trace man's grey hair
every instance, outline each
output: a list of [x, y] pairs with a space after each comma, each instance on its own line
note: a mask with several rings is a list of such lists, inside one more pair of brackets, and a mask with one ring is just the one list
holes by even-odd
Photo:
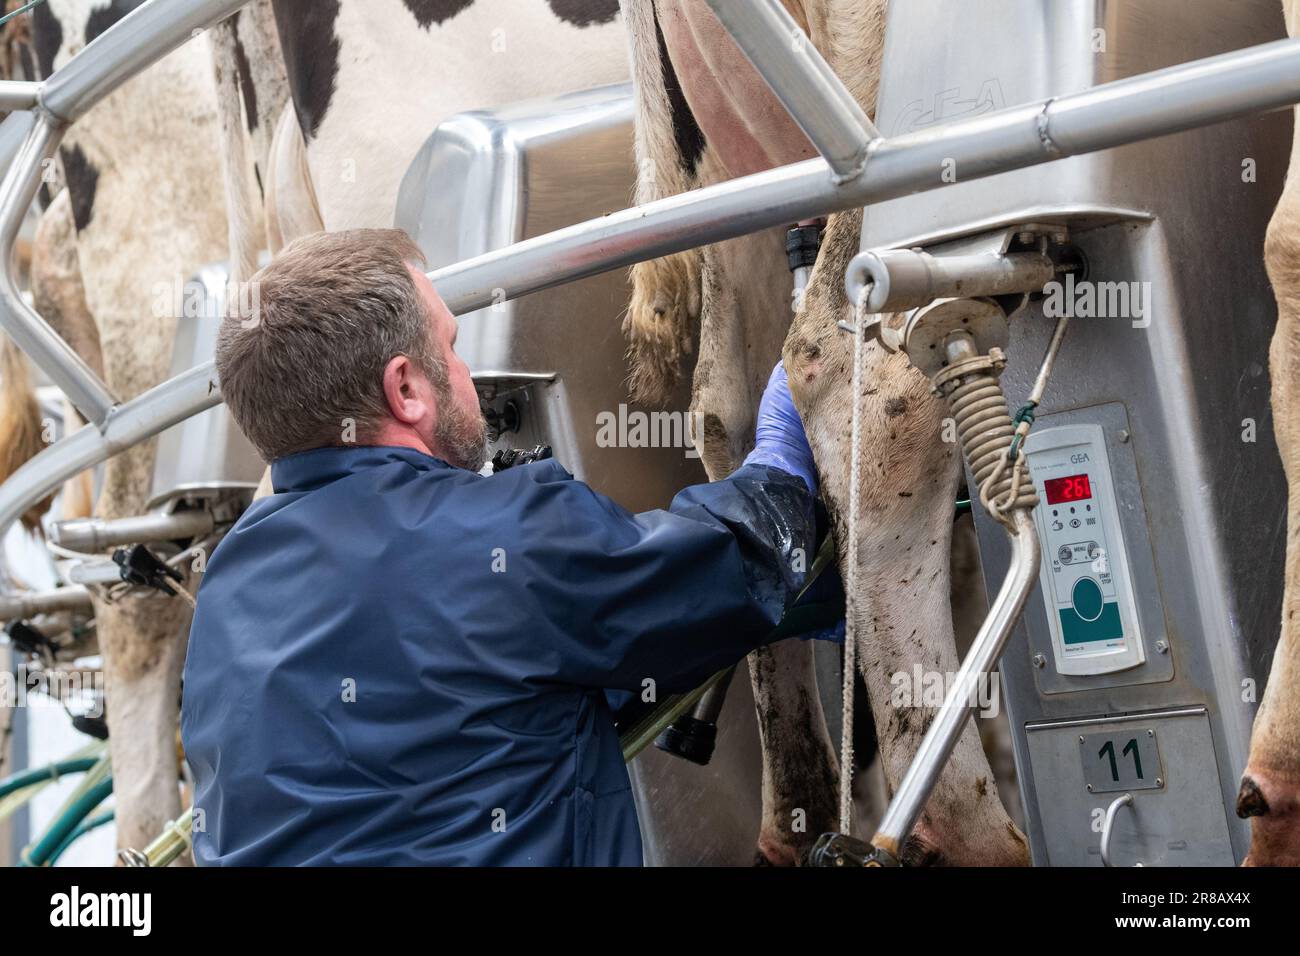
[[423, 267], [426, 258], [404, 231], [388, 229], [360, 229], [331, 233], [317, 233], [296, 240], [251, 278], [253, 314], [227, 314], [218, 333], [215, 361], [223, 395], [237, 423], [267, 462], [311, 448], [345, 444], [350, 439], [364, 443], [389, 413], [383, 389], [383, 372], [390, 359], [403, 354], [425, 373], [440, 393], [447, 387], [447, 369], [432, 340], [428, 308], [406, 266]]

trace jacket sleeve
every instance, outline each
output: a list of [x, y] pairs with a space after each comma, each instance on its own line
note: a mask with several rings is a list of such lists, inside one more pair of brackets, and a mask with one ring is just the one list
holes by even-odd
[[678, 494], [668, 510], [633, 515], [582, 483], [570, 480], [544, 483], [545, 493], [514, 513], [524, 522], [519, 535], [532, 613], [546, 622], [533, 632], [548, 646], [539, 649], [549, 662], [549, 676], [565, 683], [612, 690], [643, 690], [651, 680], [658, 692], [686, 691], [763, 643], [803, 584], [815, 551], [814, 501], [803, 481], [771, 466], [746, 465], [722, 481], [691, 487]]

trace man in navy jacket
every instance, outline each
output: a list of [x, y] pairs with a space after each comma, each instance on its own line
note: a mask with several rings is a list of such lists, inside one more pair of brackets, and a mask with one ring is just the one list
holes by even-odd
[[457, 324], [423, 273], [419, 250], [400, 231], [363, 230], [310, 236], [294, 244], [254, 278], [257, 311], [224, 320], [216, 361], [224, 396], [239, 424], [271, 464], [274, 494], [256, 501], [223, 540], [203, 575], [185, 668], [182, 738], [196, 784], [194, 853], [200, 864], [640, 865], [641, 847], [633, 799], [605, 691], [686, 691], [763, 643], [804, 581], [804, 559], [814, 548], [812, 456], [779, 363], [760, 407], [755, 451], [728, 479], [681, 491], [668, 510], [632, 515], [548, 460], [481, 477], [486, 431], [468, 370], [453, 350]]

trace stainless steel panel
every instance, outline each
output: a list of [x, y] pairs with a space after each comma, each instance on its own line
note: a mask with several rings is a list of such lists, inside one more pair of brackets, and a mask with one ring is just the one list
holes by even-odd
[[[1286, 37], [1280, 4], [1269, 0], [1111, 0], [982, 0], [977, 4], [955, 4], [941, 0], [914, 0], [890, 5], [876, 123], [886, 137], [913, 132], [1038, 99], [1083, 91], [1096, 85]], [[1290, 112], [1264, 115], [964, 183], [960, 166], [950, 171], [956, 181], [933, 191], [870, 206], [862, 248], [907, 246], [944, 236], [985, 231], [995, 223], [1070, 219], [1099, 222], [1160, 210], [1160, 199], [1226, 191], [1263, 193], [1245, 205], [1268, 205], [1270, 188], [1286, 169]], [[1242, 184], [1242, 160], [1258, 160], [1259, 184]], [[1242, 197], [1217, 196], [1239, 206]], [[1104, 42], [1104, 51], [1093, 53], [1094, 42]]]
[[[1163, 605], [1163, 622], [1142, 618], [1148, 641], [1164, 632], [1168, 655], [1152, 654], [1134, 674], [1148, 680], [1153, 666], [1173, 667], [1171, 679], [1127, 684], [1127, 671], [1098, 678], [1063, 678], [1035, 668], [1034, 620], [1042, 601], [1031, 597], [1028, 623], [1011, 640], [1001, 666], [1012, 728], [1047, 719], [1082, 718], [1188, 706], [1204, 707], [1208, 738], [1188, 737], [1214, 768], [1214, 818], [1224, 817], [1233, 850], [1222, 862], [1245, 855], [1249, 829], [1231, 813], [1256, 706], [1279, 629], [1287, 491], [1273, 440], [1266, 363], [1276, 313], [1262, 262], [1263, 236], [1288, 166], [1292, 116], [1287, 112], [1241, 120], [968, 183], [958, 181], [935, 192], [871, 206], [865, 218], [863, 248], [929, 245], [1010, 223], [1066, 223], [1088, 258], [1092, 281], [1139, 283], [1146, 314], [1073, 320], [1040, 411], [1040, 420], [1102, 423], [1127, 512], [1120, 515], [1131, 543], [1148, 537], [1152, 565], [1133, 569], [1142, 597]], [[1058, 0], [990, 0], [975, 5], [913, 0], [891, 6], [877, 125], [889, 135], [1035, 98], [1075, 92], [1095, 84], [1283, 37], [1280, 5], [1268, 0]], [[1070, 798], [1069, 785], [1022, 730], [1015, 742], [1035, 862], [1051, 862], [1055, 820], [1043, 810]], [[1034, 306], [1013, 323], [1004, 384], [1013, 410], [1027, 395], [1053, 326]], [[1001, 528], [978, 515], [985, 579], [995, 588], [1006, 568], [1007, 550]], [[1076, 745], [1061, 754], [1079, 774]]]
[[[1218, 797], [1218, 771], [1209, 723], [1204, 710], [1191, 709], [1181, 712], [1096, 722], [1032, 724], [1026, 728], [1030, 764], [1034, 779], [1055, 781], [1052, 789], [1040, 788], [1035, 809], [1044, 829], [1036, 853], [1046, 864], [1062, 866], [1101, 866], [1100, 849], [1101, 823], [1107, 807], [1122, 791], [1133, 794], [1133, 805], [1118, 812], [1111, 844], [1113, 866], [1232, 866], [1235, 860], [1222, 804]], [[1160, 743], [1163, 786], [1090, 793], [1078, 742], [1110, 735], [1127, 740], [1145, 736], [1149, 730]]]
[[[184, 497], [235, 494], [251, 497], [266, 468], [255, 448], [242, 433], [226, 405], [217, 405], [160, 434], [148, 509], [159, 508]], [[170, 376], [175, 376], [213, 359], [217, 334], [224, 308], [228, 271], [224, 265], [212, 265], [202, 269], [183, 289], [189, 314], [179, 317]]]

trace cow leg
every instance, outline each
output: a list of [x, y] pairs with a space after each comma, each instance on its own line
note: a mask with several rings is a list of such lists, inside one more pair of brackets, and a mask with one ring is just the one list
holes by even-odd
[[[712, 246], [704, 250], [703, 301], [699, 357], [695, 376], [692, 420], [702, 424], [701, 458], [711, 478], [720, 478], [737, 468], [752, 447], [758, 401], [779, 351], [790, 314], [790, 276], [784, 255], [782, 232], [772, 231]], [[812, 643], [793, 640], [755, 650], [748, 659], [762, 747], [762, 819], [755, 862], [774, 865], [795, 865], [819, 835], [835, 827], [838, 765], [816, 688]]]
[[[118, 847], [143, 848], [161, 833], [164, 826], [180, 814], [178, 741], [177, 733], [188, 608], [179, 597], [131, 594], [112, 602], [95, 599], [96, 630], [104, 664], [109, 740], [113, 767]], [[98, 502], [97, 515], [109, 520], [143, 514], [150, 489], [156, 443], [155, 439], [121, 453], [106, 462], [104, 484]], [[171, 336], [158, 327], [138, 341], [123, 335], [105, 336], [104, 355], [110, 382], [139, 384], [165, 378]], [[138, 319], [129, 324], [118, 314], [105, 326], [120, 330], [141, 325]]]
[[[783, 259], [780, 234], [768, 233], [727, 242], [704, 250], [702, 320], [691, 417], [703, 430], [694, 437], [707, 473], [715, 481], [737, 468], [752, 446], [758, 398], [776, 357], [788, 314], [789, 272]], [[762, 751], [762, 818], [755, 862], [774, 865], [794, 865], [820, 833], [835, 828], [838, 766], [816, 689], [811, 643], [795, 640], [755, 650], [748, 658]], [[645, 281], [652, 273], [634, 273], [634, 281]]]
[[628, 354], [631, 371], [629, 388], [634, 400], [652, 402], [667, 394], [680, 379], [683, 363], [692, 351], [692, 330], [699, 317], [700, 280], [698, 255], [693, 251], [669, 257], [638, 263], [632, 267], [632, 295], [622, 328], [628, 343]]
[[[929, 382], [900, 354], [890, 355], [874, 343], [867, 346], [862, 383], [860, 494], [855, 591], [849, 600], [857, 635], [857, 655], [874, 716], [889, 791], [896, 789], [936, 711], [897, 698], [894, 675], [912, 675], [918, 665], [924, 673], [952, 674], [958, 667], [949, 597], [952, 507], [960, 477], [959, 449], [939, 440], [947, 406], [929, 393]], [[862, 215], [855, 211], [831, 218], [803, 309], [795, 318], [784, 352], [794, 398], [805, 421], [823, 483], [823, 496], [836, 528], [845, 580], [849, 580], [847, 557], [852, 411], [852, 338], [836, 330], [836, 321], [853, 317], [841, 280], [857, 247]], [[1027, 863], [1027, 843], [1005, 813], [975, 726], [967, 724], [903, 853], [907, 863], [1012, 865]]]
[[[165, 825], [180, 814], [180, 771], [177, 731], [189, 609], [180, 598], [146, 594], [126, 596], [112, 602], [95, 599], [96, 632], [103, 658], [110, 748], [113, 767], [118, 847], [143, 848], [161, 833]], [[156, 439], [117, 455], [106, 463], [104, 485], [96, 514], [108, 520], [142, 514], [151, 482]], [[105, 360], [117, 381], [124, 376], [117, 343], [106, 345]], [[164, 366], [152, 368], [150, 377], [161, 377]], [[180, 862], [189, 863], [188, 852]]]
[[[1252, 839], [1246, 865], [1300, 866], [1300, 140], [1293, 148], [1286, 188], [1269, 227], [1265, 248], [1266, 262], [1278, 304], [1278, 321], [1269, 352], [1274, 430], [1289, 488], [1284, 601], [1280, 636], [1269, 677], [1253, 727], [1249, 758], [1238, 795], [1237, 814], [1251, 819]], [[1295, 34], [1296, 3], [1288, 3], [1288, 22]]]
[[145, 848], [180, 813], [179, 770], [176, 728], [179, 717], [180, 678], [184, 660], [185, 609], [177, 599], [130, 596], [112, 605], [96, 600], [95, 615], [105, 674], [106, 712], [113, 765], [118, 847]]
[[[114, 779], [117, 846], [144, 849], [180, 811], [180, 771], [177, 730], [189, 608], [177, 597], [132, 594], [110, 602], [96, 596], [94, 603], [96, 631], [104, 663], [106, 711]], [[143, 514], [152, 474], [156, 439], [118, 454], [105, 464], [105, 478], [96, 513], [107, 520]], [[116, 341], [105, 348], [106, 363], [120, 381], [122, 360]], [[188, 852], [180, 862], [189, 863]]]
[[[88, 307], [97, 321], [107, 384], [118, 398], [126, 401], [167, 378], [177, 318], [170, 314], [171, 293], [202, 264], [222, 260], [228, 249], [225, 208], [212, 184], [221, 182], [212, 60], [202, 34], [126, 84], [69, 131], [62, 148], [65, 172], [72, 156], [79, 157], [67, 182], [76, 206], [85, 210], [77, 229], [77, 242]], [[118, 846], [143, 847], [181, 812], [177, 736], [187, 605], [179, 598], [130, 595], [112, 603], [96, 600], [96, 628], [103, 655], [116, 800]], [[96, 514], [109, 520], [142, 514], [150, 497], [155, 439], [113, 457], [107, 462]]]
[[[698, 324], [699, 345], [693, 382], [692, 423], [699, 426], [695, 439], [705, 470], [714, 481], [734, 471], [752, 446], [756, 408], [790, 319], [791, 281], [780, 232], [773, 231], [641, 264], [632, 269], [633, 294], [623, 330], [628, 337], [632, 395], [645, 402], [663, 401], [684, 371]], [[790, 865], [800, 858], [811, 840], [834, 825], [837, 764], [816, 691], [811, 644], [796, 640], [753, 652], [749, 662], [763, 754], [763, 814], [758, 841], [759, 862]], [[686, 100], [652, 0], [621, 0], [631, 48], [636, 102], [637, 202], [648, 202], [732, 177], [707, 142]]]
[[818, 837], [837, 828], [839, 767], [818, 696], [811, 641], [792, 639], [758, 649], [748, 659], [760, 734], [762, 757], [762, 819], [755, 857], [756, 865], [798, 865]]

